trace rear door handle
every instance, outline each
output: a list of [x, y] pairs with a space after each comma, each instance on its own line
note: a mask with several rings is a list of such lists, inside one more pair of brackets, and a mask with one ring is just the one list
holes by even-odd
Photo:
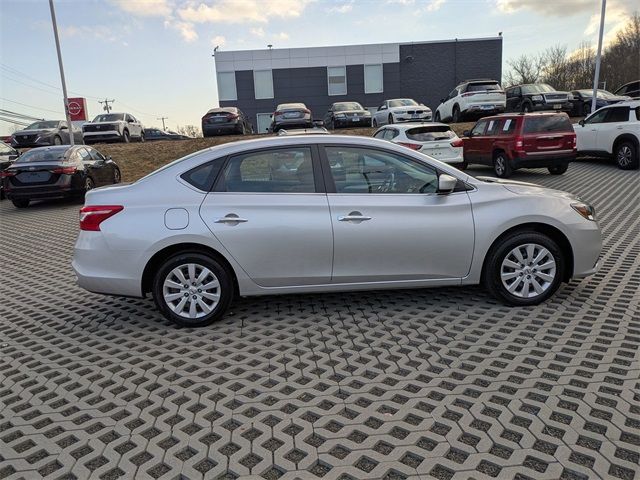
[[222, 218], [217, 219], [214, 223], [224, 223], [222, 224], [231, 223], [243, 223], [248, 221], [247, 219], [241, 218], [234, 214], [228, 214], [228, 215]]

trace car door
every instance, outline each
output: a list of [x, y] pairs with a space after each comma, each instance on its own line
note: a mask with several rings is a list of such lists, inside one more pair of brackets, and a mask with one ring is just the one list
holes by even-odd
[[599, 150], [597, 137], [600, 130], [603, 128], [605, 120], [609, 113], [611, 107], [605, 107], [595, 112], [584, 120], [585, 121], [573, 128], [576, 133], [576, 142], [578, 151], [595, 151]]
[[337, 284], [361, 282], [417, 281], [461, 278], [469, 273], [474, 241], [474, 229], [469, 198], [465, 191], [444, 195], [437, 194], [438, 172], [435, 167], [416, 159], [385, 149], [343, 145], [328, 145], [323, 148], [325, 170], [331, 171], [328, 198], [334, 234], [334, 257], [332, 283]]
[[333, 237], [328, 205], [319, 164], [313, 148], [309, 146], [293, 146], [247, 152], [230, 157], [222, 169], [213, 191], [207, 195], [200, 209], [200, 215], [212, 233], [254, 282], [262, 287], [270, 287], [325, 284], [330, 283], [333, 254]]
[[126, 121], [129, 127], [130, 136], [133, 137], [139, 137], [141, 134], [141, 130], [139, 122], [131, 115], [130, 114], [126, 114]]
[[89, 152], [93, 161], [93, 168], [100, 180], [100, 185], [108, 185], [113, 184], [114, 175], [114, 171], [115, 167], [113, 162], [107, 161], [106, 157], [96, 150], [90, 147], [85, 147]]
[[450, 92], [448, 96], [443, 103], [442, 110], [440, 115], [442, 120], [448, 119], [452, 116], [453, 106], [455, 99], [458, 95], [458, 89], [456, 88]]
[[375, 113], [374, 116], [378, 126], [386, 125], [384, 124], [388, 123], [388, 102], [385, 101], [378, 109]]
[[632, 125], [629, 120], [631, 109], [627, 106], [614, 106], [609, 108], [603, 122], [598, 127], [596, 134], [596, 150], [612, 153], [614, 140], [620, 135], [626, 133], [637, 133], [638, 128], [636, 127], [635, 132], [632, 131]]
[[59, 135], [62, 142], [62, 144], [66, 145], [70, 144], [70, 131], [68, 125], [66, 121], [60, 121], [58, 125], [58, 135]]
[[483, 119], [476, 123], [470, 132], [470, 135], [464, 139], [464, 150], [463, 148], [465, 162], [474, 163], [481, 162], [481, 150], [483, 143], [483, 139], [487, 124], [487, 120]]
[[519, 111], [520, 97], [521, 87], [511, 87], [506, 90], [506, 111], [510, 112]]
[[102, 169], [97, 165], [95, 160], [87, 147], [80, 147], [76, 150], [76, 154], [80, 159], [88, 176], [93, 180], [95, 187], [100, 186], [104, 184], [104, 173]]

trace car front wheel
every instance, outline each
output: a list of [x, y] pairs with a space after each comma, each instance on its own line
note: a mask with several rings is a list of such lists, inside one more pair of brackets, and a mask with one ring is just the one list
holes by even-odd
[[618, 168], [625, 170], [637, 169], [640, 165], [638, 149], [631, 141], [623, 141], [616, 146], [615, 151], [615, 157]]
[[551, 238], [541, 233], [529, 231], [511, 233], [490, 251], [486, 260], [483, 278], [483, 283], [492, 295], [510, 305], [517, 306], [526, 306], [538, 304], [548, 299], [560, 286], [564, 270], [565, 260], [559, 247]]
[[166, 318], [178, 325], [189, 327], [199, 327], [208, 325], [223, 317], [230, 304], [233, 297], [233, 286], [230, 273], [222, 265], [212, 258], [204, 254], [194, 252], [179, 254], [169, 259], [158, 269], [153, 282], [153, 297], [158, 308]]
[[13, 199], [12, 201], [13, 205], [17, 208], [25, 208], [29, 206], [30, 202], [30, 200], [28, 199]]
[[494, 171], [497, 177], [502, 178], [507, 178], [512, 175], [513, 170], [505, 153], [499, 151], [494, 157]]

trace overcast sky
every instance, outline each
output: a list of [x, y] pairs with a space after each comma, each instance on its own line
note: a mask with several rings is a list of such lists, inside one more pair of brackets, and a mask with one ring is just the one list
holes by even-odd
[[[204, 112], [217, 104], [213, 51], [216, 45], [225, 50], [258, 49], [270, 44], [277, 48], [388, 42], [402, 42], [495, 36], [503, 31], [504, 61], [525, 53], [534, 53], [556, 44], [564, 44], [572, 51], [583, 40], [596, 42], [601, 0], [55, 0], [68, 88], [73, 96], [86, 96], [90, 117], [101, 112], [98, 98], [115, 98], [114, 110], [132, 112], [148, 126], [161, 125], [157, 117], [166, 116], [169, 128], [187, 124], [199, 125]], [[48, 0], [0, 0], [0, 82], [0, 108], [40, 118], [63, 118], [62, 99]], [[637, 0], [608, 0], [607, 5], [606, 37], [611, 38], [629, 16]], [[11, 133], [12, 125], [0, 121], [0, 134]]]

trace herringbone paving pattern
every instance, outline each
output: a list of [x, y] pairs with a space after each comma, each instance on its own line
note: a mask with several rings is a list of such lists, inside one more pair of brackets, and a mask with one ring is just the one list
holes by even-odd
[[638, 172], [623, 172], [604, 162], [573, 163], [566, 175], [554, 177], [541, 170], [516, 173], [514, 178], [568, 190], [595, 204], [605, 238], [601, 271], [592, 277], [565, 285], [553, 299], [537, 308], [505, 308], [478, 288], [416, 290], [239, 299], [224, 322], [200, 330], [176, 329], [158, 315], [150, 301], [104, 297], [87, 293], [74, 286], [70, 260], [77, 229], [77, 202], [51, 202], [20, 211], [4, 200], [0, 208], [0, 315], [0, 478], [102, 479], [299, 478], [573, 479], [640, 478], [640, 196]]

